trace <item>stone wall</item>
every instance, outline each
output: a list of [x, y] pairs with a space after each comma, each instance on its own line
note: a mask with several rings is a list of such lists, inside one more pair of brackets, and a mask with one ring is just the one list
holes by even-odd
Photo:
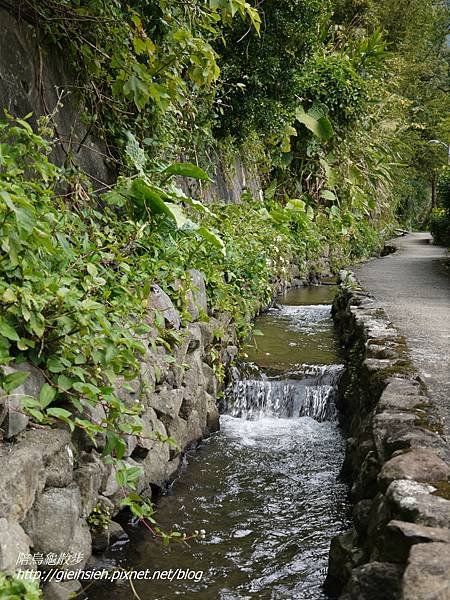
[[[74, 568], [82, 567], [91, 554], [91, 535], [86, 519], [98, 502], [116, 515], [125, 492], [117, 484], [114, 467], [101, 460], [100, 454], [105, 443], [105, 437], [99, 434], [95, 444], [78, 430], [73, 434], [65, 428], [39, 427], [29, 423], [29, 419], [20, 410], [20, 400], [23, 395], [37, 395], [44, 380], [40, 372], [29, 365], [21, 365], [20, 369], [30, 370], [29, 379], [12, 393], [1, 398], [0, 409], [0, 465], [0, 571], [14, 571], [19, 553], [42, 553], [44, 561], [53, 553], [80, 552], [83, 556]], [[144, 429], [142, 436], [127, 436], [125, 462], [130, 466], [142, 466], [142, 474], [136, 490], [145, 497], [151, 497], [152, 491], [170, 481], [180, 466], [184, 451], [218, 428], [218, 411], [216, 405], [218, 382], [213, 369], [211, 351], [213, 347], [220, 352], [224, 365], [233, 359], [237, 351], [234, 327], [227, 316], [209, 317], [204, 279], [199, 271], [190, 271], [192, 285], [188, 295], [191, 322], [182, 328], [180, 316], [168, 296], [157, 285], [153, 285], [148, 304], [148, 322], [152, 327], [155, 311], [163, 313], [167, 331], [176, 330], [182, 341], [173, 351], [176, 362], [169, 361], [169, 352], [159, 345], [155, 351], [150, 339], [157, 336], [156, 328], [144, 341], [148, 349], [141, 362], [141, 376], [131, 383], [117, 382], [117, 390], [121, 398], [131, 405], [138, 402], [142, 405]], [[105, 416], [103, 407], [86, 405], [82, 416], [100, 424]], [[178, 448], [152, 438], [156, 433], [172, 437]], [[220, 344], [215, 335], [221, 331]]]
[[[22, 4], [7, 0], [0, 0], [0, 119], [5, 108], [13, 116], [21, 118], [32, 113], [31, 122], [35, 124], [39, 117], [54, 112], [58, 104], [58, 95], [63, 94], [62, 104], [52, 117], [56, 130], [56, 143], [52, 158], [58, 164], [62, 164], [69, 154], [74, 164], [81, 168], [92, 180], [94, 189], [99, 189], [115, 181], [117, 174], [116, 164], [110, 155], [105, 141], [98, 138], [85, 124], [87, 115], [82, 96], [78, 93], [79, 85], [78, 76], [67, 63], [67, 58], [60, 48], [49, 45]], [[228, 203], [238, 203], [244, 191], [248, 190], [255, 198], [259, 198], [261, 185], [255, 168], [251, 168], [251, 156], [245, 161], [238, 155], [230, 165], [218, 151], [211, 149], [208, 172], [213, 182], [199, 185], [192, 180], [184, 180], [179, 183], [187, 193], [192, 193], [206, 202], [218, 201]]]
[[450, 598], [450, 464], [448, 460], [448, 447], [442, 436], [442, 428], [426, 390], [409, 359], [404, 341], [387, 317], [379, 303], [369, 294], [362, 291], [353, 275], [347, 272], [341, 272], [341, 291], [333, 306], [334, 317], [346, 354], [347, 370], [341, 385], [340, 410], [348, 436], [344, 474], [352, 481], [353, 513], [353, 528], [332, 540], [326, 588], [334, 595], [344, 600], [425, 600]]
[[[110, 540], [125, 535], [119, 524], [112, 522], [107, 532], [92, 536], [86, 520], [94, 507], [100, 506], [109, 510], [113, 516], [120, 511], [120, 502], [127, 491], [119, 487], [114, 468], [100, 458], [105, 442], [104, 436], [98, 434], [95, 445], [80, 429], [72, 433], [62, 424], [60, 429], [34, 425], [20, 409], [20, 399], [25, 395], [36, 397], [44, 381], [42, 374], [32, 366], [25, 365], [8, 369], [10, 373], [17, 368], [30, 371], [28, 379], [10, 394], [0, 393], [0, 571], [15, 571], [20, 553], [41, 553], [43, 561], [50, 563], [36, 565], [43, 570], [54, 567], [51, 558], [62, 553], [81, 553], [80, 560], [70, 569], [83, 568], [93, 551], [103, 551]], [[181, 465], [185, 451], [219, 428], [219, 415], [216, 402], [221, 384], [215, 373], [214, 361], [218, 354], [220, 365], [228, 366], [238, 352], [235, 327], [228, 314], [212, 315], [208, 306], [204, 278], [200, 271], [190, 270], [191, 285], [186, 297], [191, 321], [183, 327], [180, 315], [170, 299], [158, 285], [154, 284], [149, 298], [147, 322], [153, 330], [143, 341], [148, 348], [142, 360], [140, 377], [130, 383], [117, 382], [117, 391], [122, 400], [133, 406], [137, 401], [142, 405], [144, 429], [142, 436], [126, 436], [127, 450], [124, 460], [130, 466], [139, 466], [143, 469], [136, 491], [148, 499], [174, 478]], [[169, 352], [164, 347], [152, 345], [152, 338], [162, 334], [153, 329], [155, 310], [163, 314], [167, 333], [175, 330], [182, 341]], [[64, 598], [77, 588], [77, 582], [52, 583], [44, 588], [47, 600]], [[86, 403], [83, 416], [100, 424], [105, 416], [103, 408]], [[286, 276], [286, 281], [273, 281], [274, 294], [281, 292], [300, 272], [294, 265]], [[169, 436], [176, 442], [177, 448], [153, 438], [158, 433]]]

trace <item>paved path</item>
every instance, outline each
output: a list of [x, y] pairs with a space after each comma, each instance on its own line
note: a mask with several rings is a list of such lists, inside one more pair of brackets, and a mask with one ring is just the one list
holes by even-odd
[[446, 421], [447, 439], [450, 443], [450, 270], [445, 268], [447, 254], [446, 249], [430, 244], [431, 236], [426, 233], [413, 233], [397, 239], [392, 243], [398, 248], [397, 252], [382, 258], [372, 260], [355, 269], [356, 274], [364, 288], [375, 296], [382, 302], [389, 317], [406, 339], [412, 359], [427, 385], [441, 415]]

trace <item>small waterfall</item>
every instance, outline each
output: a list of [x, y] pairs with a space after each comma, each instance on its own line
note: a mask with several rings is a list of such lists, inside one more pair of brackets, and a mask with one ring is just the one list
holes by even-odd
[[228, 403], [228, 413], [233, 416], [252, 420], [267, 416], [288, 418], [308, 416], [318, 421], [334, 420], [337, 414], [335, 403], [338, 381], [343, 369], [343, 365], [304, 365], [293, 373], [285, 373], [282, 378], [270, 377], [253, 365], [246, 364], [241, 371], [237, 366], [232, 373], [232, 381], [227, 390], [226, 395]]

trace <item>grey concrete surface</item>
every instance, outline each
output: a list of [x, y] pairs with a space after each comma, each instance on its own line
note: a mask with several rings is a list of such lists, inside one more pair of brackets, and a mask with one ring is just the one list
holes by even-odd
[[445, 421], [446, 441], [450, 443], [450, 271], [447, 267], [449, 258], [445, 248], [432, 245], [431, 236], [427, 233], [413, 233], [397, 239], [391, 243], [396, 246], [397, 251], [385, 257], [372, 260], [354, 269], [362, 286], [380, 300], [391, 320], [405, 338], [413, 361], [427, 386], [441, 416]]

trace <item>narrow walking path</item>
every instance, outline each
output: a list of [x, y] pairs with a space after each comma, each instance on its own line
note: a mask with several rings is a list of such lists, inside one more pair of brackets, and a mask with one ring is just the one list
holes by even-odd
[[450, 442], [450, 271], [445, 266], [448, 256], [446, 249], [431, 244], [431, 236], [426, 233], [413, 233], [397, 239], [392, 243], [399, 249], [395, 253], [379, 259], [374, 259], [355, 269], [356, 274], [364, 288], [375, 296], [383, 303], [389, 317], [405, 337], [412, 358], [428, 388], [441, 416], [446, 420], [445, 429], [448, 443]]

